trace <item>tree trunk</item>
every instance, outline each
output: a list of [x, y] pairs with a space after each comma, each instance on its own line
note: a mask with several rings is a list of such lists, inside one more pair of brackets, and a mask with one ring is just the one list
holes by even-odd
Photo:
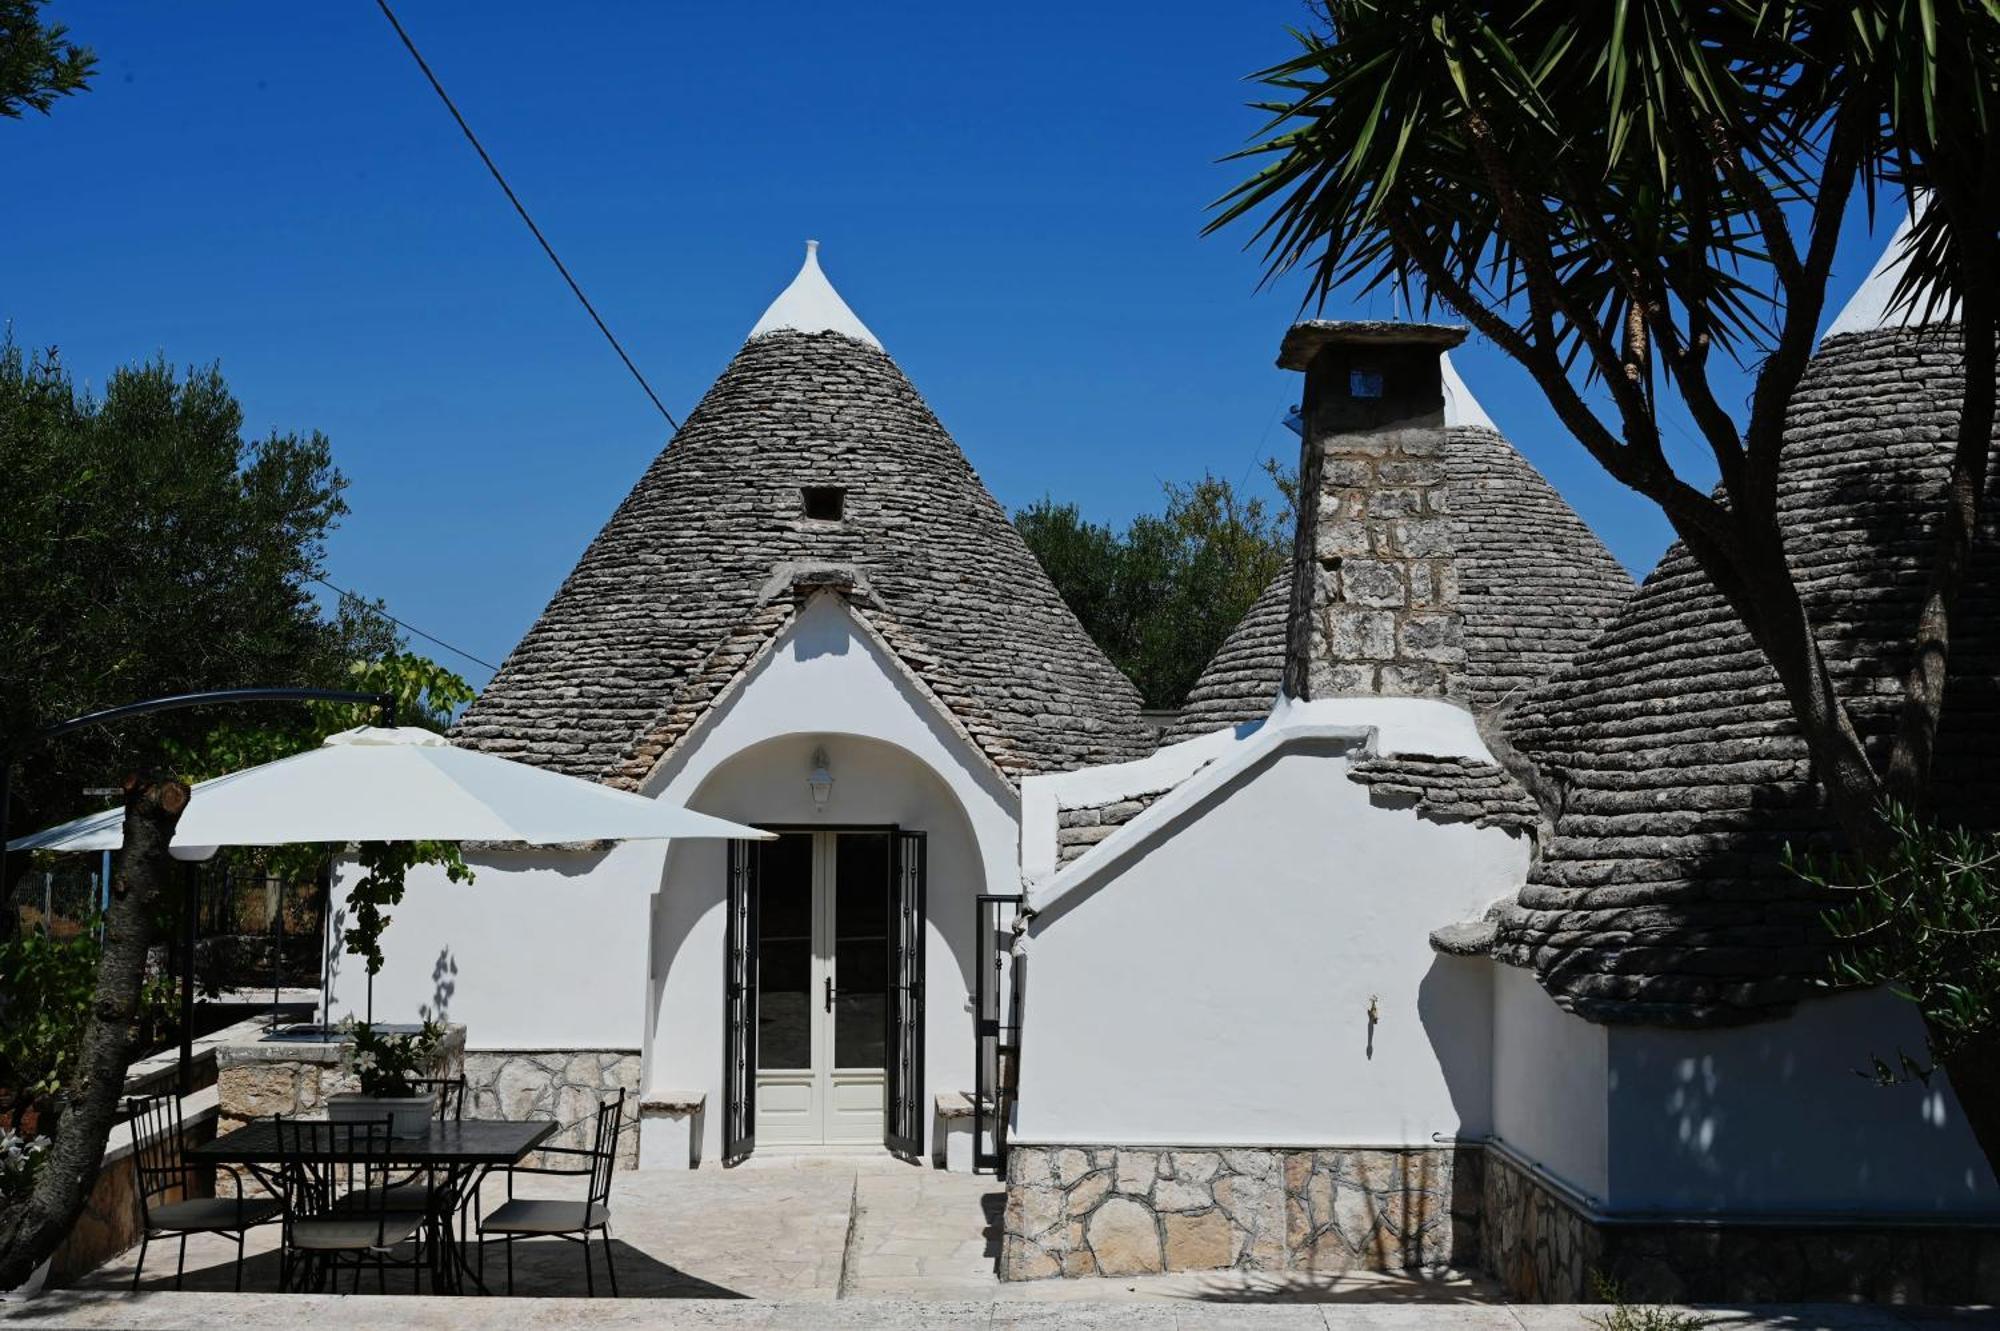
[[1736, 612], [1780, 682], [1811, 759], [1814, 778], [1820, 783], [1852, 849], [1866, 851], [1879, 847], [1883, 833], [1882, 786], [1819, 648], [1811, 616], [1787, 561], [1775, 515], [1756, 522], [1731, 514], [1738, 529], [1732, 547], [1726, 549], [1699, 530], [1688, 528], [1670, 511], [1669, 516], [1691, 555]]
[[103, 946], [80, 1059], [81, 1093], [61, 1116], [53, 1143], [29, 1197], [0, 1215], [0, 1290], [19, 1286], [59, 1245], [78, 1217], [95, 1181], [107, 1139], [117, 1113], [132, 1049], [133, 1029], [151, 936], [154, 905], [173, 879], [173, 863], [168, 852], [173, 831], [190, 795], [187, 787], [174, 780], [148, 774], [126, 780], [124, 838], [118, 883], [106, 919]]
[[[1961, 1043], [1952, 1057], [1941, 1064], [1949, 1077], [1967, 1122], [1996, 1178], [2000, 1178], [2000, 1030], [1987, 1030]], [[1933, 1029], [1929, 1032], [1935, 1045], [1940, 1033]]]

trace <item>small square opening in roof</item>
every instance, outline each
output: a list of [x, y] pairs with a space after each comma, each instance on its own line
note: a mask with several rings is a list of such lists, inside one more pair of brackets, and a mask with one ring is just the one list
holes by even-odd
[[802, 487], [802, 503], [804, 518], [817, 521], [841, 521], [844, 516], [845, 487], [820, 485]]
[[1351, 368], [1349, 374], [1349, 396], [1359, 399], [1378, 399], [1384, 396], [1384, 377], [1380, 368], [1372, 365], [1358, 365]]

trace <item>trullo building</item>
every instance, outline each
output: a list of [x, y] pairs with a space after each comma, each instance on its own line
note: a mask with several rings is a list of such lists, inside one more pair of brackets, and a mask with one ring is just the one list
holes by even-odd
[[[396, 911], [372, 1001], [384, 1015], [444, 1006], [468, 1028], [467, 1068], [481, 1109], [575, 1120], [612, 1084], [641, 1093], [640, 1168], [717, 1168], [755, 1152], [866, 1148], [1005, 1174], [1001, 1275], [1013, 1279], [1230, 1268], [1283, 1273], [1472, 1266], [1526, 1297], [1584, 1299], [1602, 1270], [1639, 1297], [1990, 1299], [2000, 1294], [2000, 1191], [1943, 1076], [1884, 1089], [1855, 1070], [1922, 1045], [1914, 1010], [1888, 994], [1827, 992], [1816, 901], [1776, 861], [1780, 846], [1830, 834], [1782, 696], [1726, 606], [1678, 549], [1639, 588], [1484, 413], [1445, 355], [1464, 333], [1443, 325], [1308, 322], [1289, 330], [1279, 363], [1303, 374], [1300, 523], [1293, 567], [1250, 610], [1158, 744], [1129, 685], [1087, 638], [949, 436], [811, 255], [462, 721], [457, 740], [775, 831], [768, 843], [468, 848], [474, 886], [424, 881]], [[1792, 411], [1781, 483], [1788, 546], [1843, 688], [1872, 737], [1886, 724], [1959, 392], [1954, 328], [1896, 316], [1886, 262], [1828, 333]], [[2000, 792], [2000, 555], [1988, 534], [1960, 611], [1941, 775], [1949, 812], [1990, 825]], [[334, 1002], [358, 1007], [363, 986], [345, 975]]]
[[[597, 1088], [621, 1084], [698, 1131], [691, 1155], [709, 1166], [769, 1145], [886, 1144], [918, 1158], [930, 1152], [936, 1094], [971, 1088], [976, 898], [1018, 891], [1019, 782], [1028, 775], [1138, 756], [1150, 746], [1134, 689], [1087, 637], [961, 451], [876, 338], [831, 288], [810, 248], [804, 266], [610, 520], [456, 730], [461, 743], [733, 816], [781, 834], [773, 843], [470, 849], [473, 887], [427, 882], [395, 910], [389, 964], [373, 988], [376, 1013], [408, 1013], [443, 1000], [467, 1029], [475, 1101], [511, 1115], [542, 1108], [570, 1122]], [[691, 1145], [678, 1139], [645, 1163], [687, 1167]]]
[[[1195, 692], [1174, 743], [1145, 760], [1024, 782], [1029, 918], [1019, 950], [1024, 996], [1004, 1264], [1017, 1277], [1223, 1266], [1292, 1272], [1450, 1265], [1484, 1268], [1524, 1298], [1590, 1299], [1598, 1272], [1647, 1299], [1984, 1301], [2000, 1292], [2000, 1190], [1942, 1073], [1883, 1088], [1861, 1072], [1924, 1046], [1915, 1008], [1887, 992], [1829, 992], [1819, 901], [1778, 860], [1783, 845], [1823, 842], [1831, 829], [1778, 684], [1725, 603], [1678, 548], [1621, 607], [1590, 540], [1496, 437], [1466, 430], [1466, 396], [1436, 359], [1451, 330], [1303, 324], [1288, 335], [1281, 363], [1305, 370], [1304, 514], [1290, 587], [1253, 608]], [[1953, 437], [1961, 382], [1955, 329], [1896, 316], [1886, 262], [1830, 330], [1792, 407], [1780, 485], [1787, 546], [1842, 688], [1872, 743], [1887, 736]], [[2000, 556], [1991, 520], [1958, 612], [1939, 776], [1943, 814], [1992, 827], [2000, 793]]]

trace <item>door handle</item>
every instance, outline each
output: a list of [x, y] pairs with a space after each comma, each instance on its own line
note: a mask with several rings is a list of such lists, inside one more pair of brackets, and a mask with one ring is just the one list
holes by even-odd
[[830, 977], [826, 977], [824, 983], [825, 987], [824, 994], [825, 1011], [830, 1014], [833, 1010], [834, 987]]

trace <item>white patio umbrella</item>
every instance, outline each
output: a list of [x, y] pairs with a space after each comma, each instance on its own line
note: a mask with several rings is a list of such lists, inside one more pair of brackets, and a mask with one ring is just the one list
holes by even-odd
[[[517, 842], [542, 845], [595, 840], [680, 839], [767, 839], [769, 833], [636, 794], [457, 746], [431, 731], [410, 727], [361, 727], [331, 735], [316, 749], [198, 783], [169, 848], [177, 859], [206, 859], [220, 846], [427, 840]], [[97, 851], [121, 847], [125, 811], [113, 808], [7, 842], [8, 850]]]

